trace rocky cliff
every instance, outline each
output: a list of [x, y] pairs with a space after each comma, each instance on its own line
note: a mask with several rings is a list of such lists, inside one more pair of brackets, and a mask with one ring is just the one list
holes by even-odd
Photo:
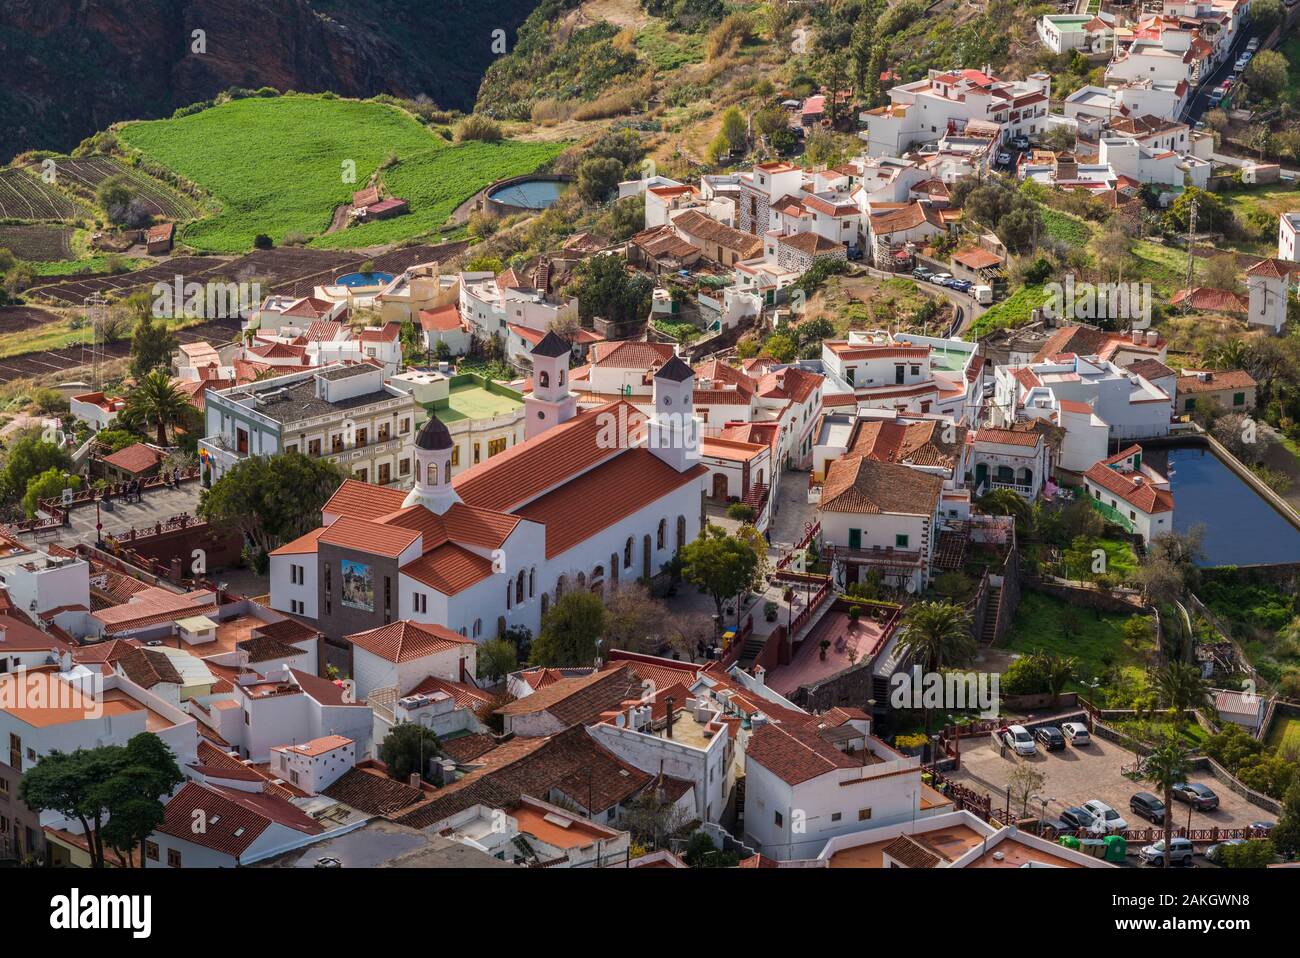
[[344, 96], [368, 96], [383, 92], [405, 97], [427, 96], [442, 107], [470, 109], [483, 73], [493, 58], [493, 30], [504, 30], [510, 38], [538, 0], [127, 0], [5, 0], [0, 5], [0, 161], [28, 148], [68, 150], [83, 138], [121, 119], [160, 117], [233, 86], [314, 92], [332, 90]]

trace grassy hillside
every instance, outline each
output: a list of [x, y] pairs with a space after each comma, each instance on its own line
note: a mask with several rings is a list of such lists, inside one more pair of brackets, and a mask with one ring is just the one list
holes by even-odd
[[[317, 237], [316, 245], [343, 249], [390, 242], [437, 229], [458, 204], [495, 179], [531, 171], [560, 151], [559, 145], [512, 142], [451, 144], [396, 107], [374, 102], [302, 95], [234, 100], [186, 117], [130, 124], [120, 131], [120, 141], [207, 191], [222, 206], [219, 213], [184, 227], [180, 241], [201, 251], [236, 252], [250, 248], [257, 233], [267, 233], [277, 242], [294, 233]], [[410, 214], [323, 236], [336, 206], [347, 202], [380, 166], [389, 193], [410, 200]], [[350, 183], [344, 173], [354, 170], [356, 178]]]

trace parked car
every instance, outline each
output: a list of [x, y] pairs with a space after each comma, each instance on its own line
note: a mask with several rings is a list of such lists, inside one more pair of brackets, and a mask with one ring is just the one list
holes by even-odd
[[849, 261], [862, 261], [864, 253], [861, 247], [854, 245], [849, 245], [846, 252], [846, 256]]
[[1069, 743], [1077, 747], [1083, 745], [1090, 744], [1090, 736], [1086, 725], [1082, 723], [1072, 722], [1067, 722], [1060, 725], [1061, 732]]
[[[1171, 867], [1181, 865], [1190, 866], [1194, 853], [1193, 845], [1189, 839], [1175, 836], [1171, 841], [1168, 853]], [[1149, 865], [1163, 865], [1166, 852], [1163, 839], [1144, 847], [1139, 852], [1139, 857]]]
[[933, 284], [942, 286], [946, 284], [947, 281], [953, 278], [950, 273], [943, 272], [941, 273], [934, 274], [929, 277], [929, 282]]
[[1060, 820], [1071, 828], [1084, 832], [1097, 833], [1105, 833], [1105, 827], [1103, 823], [1087, 811], [1080, 807], [1070, 807], [1061, 813]]
[[1208, 811], [1217, 808], [1219, 804], [1218, 796], [1206, 785], [1199, 783], [1186, 782], [1174, 786], [1172, 792], [1174, 797], [1179, 800], [1190, 804], [1199, 811]]
[[1028, 138], [1022, 135], [1020, 135], [1012, 138], [1011, 143], [1015, 149], [1023, 150], [1028, 148], [1030, 144]]
[[1205, 851], [1205, 856], [1208, 861], [1218, 864], [1221, 860], [1222, 849], [1226, 846], [1234, 846], [1246, 844], [1248, 840], [1243, 838], [1232, 838], [1211, 846]]
[[912, 275], [914, 279], [921, 281], [928, 281], [933, 274], [932, 271], [927, 268], [918, 266], [912, 270]]
[[1099, 800], [1091, 800], [1084, 803], [1082, 807], [1102, 823], [1106, 832], [1125, 831], [1128, 827], [1128, 823], [1118, 812], [1105, 803]]
[[997, 154], [996, 159], [997, 166], [1009, 167], [1012, 165], [1013, 159], [1012, 154], [1006, 151], [1002, 151]]
[[1019, 755], [1035, 755], [1037, 750], [1033, 737], [1023, 725], [1012, 725], [1001, 730], [1001, 740], [1007, 747], [1011, 748]]
[[1155, 824], [1163, 824], [1166, 814], [1166, 807], [1162, 800], [1148, 792], [1140, 792], [1133, 795], [1130, 800], [1130, 810]]
[[1038, 741], [1043, 744], [1046, 751], [1063, 750], [1067, 744], [1061, 732], [1057, 727], [1045, 726], [1037, 729], [1034, 734]]
[[1251, 833], [1258, 837], [1267, 837], [1275, 826], [1275, 823], [1271, 821], [1261, 820], [1250, 823], [1248, 827]]
[[1258, 37], [1252, 37], [1246, 47], [1246, 51], [1252, 53], [1252, 54], [1258, 50], [1260, 45], [1260, 41]]
[[1207, 102], [1210, 107], [1216, 107], [1224, 100], [1224, 94], [1222, 90], [1215, 89], [1209, 96]]
[[973, 285], [970, 281], [957, 278], [951, 278], [944, 283], [945, 286], [960, 292], [966, 292]]

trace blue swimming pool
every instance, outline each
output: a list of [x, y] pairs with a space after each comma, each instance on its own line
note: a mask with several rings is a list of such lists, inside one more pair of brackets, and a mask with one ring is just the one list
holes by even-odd
[[337, 277], [336, 284], [351, 288], [364, 287], [378, 285], [385, 285], [393, 280], [394, 274], [383, 272], [373, 272], [369, 273], [353, 272]]
[[556, 202], [567, 183], [545, 180], [527, 180], [493, 190], [488, 194], [490, 199], [500, 203], [527, 209], [539, 210], [548, 208]]
[[1300, 531], [1277, 512], [1207, 447], [1172, 447], [1168, 453], [1169, 478], [1174, 500], [1174, 526], [1176, 531], [1185, 533], [1195, 525], [1203, 526], [1202, 547], [1204, 565], [1243, 565], [1300, 562]]

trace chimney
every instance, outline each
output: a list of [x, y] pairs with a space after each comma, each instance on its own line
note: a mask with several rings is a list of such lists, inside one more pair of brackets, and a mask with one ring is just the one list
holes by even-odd
[[1146, 341], [1147, 345], [1153, 347], [1157, 345], [1159, 336], [1156, 330], [1148, 330], [1146, 333]]
[[1135, 328], [1131, 331], [1132, 343], [1138, 345], [1142, 344], [1143, 335], [1141, 331]]
[[408, 784], [412, 787], [418, 789], [422, 788], [422, 778], [419, 772], [414, 772], [409, 775]]
[[671, 740], [673, 736], [673, 709], [674, 699], [670, 696], [665, 699], [667, 711], [667, 716], [666, 737]]

